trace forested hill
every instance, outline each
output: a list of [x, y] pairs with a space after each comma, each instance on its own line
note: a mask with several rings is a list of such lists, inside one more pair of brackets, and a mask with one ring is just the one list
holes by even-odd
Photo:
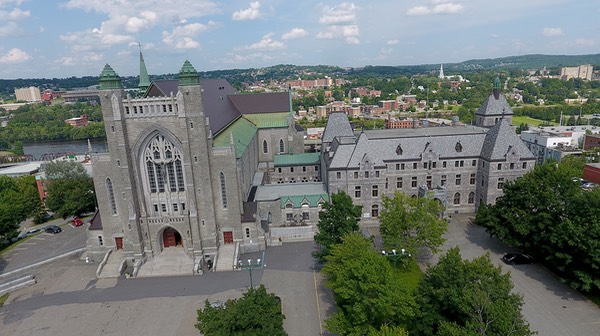
[[[369, 65], [358, 68], [343, 68], [336, 66], [319, 65], [311, 66], [282, 64], [261, 68], [219, 70], [200, 72], [200, 78], [225, 78], [236, 86], [242, 82], [249, 83], [264, 80], [285, 80], [299, 78], [307, 79], [325, 76], [342, 77], [379, 76], [411, 75], [431, 73], [439, 70], [440, 64], [388, 66]], [[600, 68], [600, 54], [582, 55], [551, 55], [531, 54], [533, 55], [512, 56], [500, 58], [467, 60], [459, 63], [444, 63], [444, 72], [450, 73], [492, 70], [499, 69], [540, 69], [545, 66], [549, 69], [564, 66], [575, 66], [585, 64], [592, 64], [596, 70]], [[84, 77], [22, 79], [5, 80], [0, 78], [0, 97], [7, 97], [14, 94], [14, 88], [36, 86], [42, 89], [49, 88], [55, 90], [64, 89], [69, 90], [98, 84], [99, 76], [86, 76]], [[139, 79], [135, 76], [121, 78], [125, 87], [132, 88], [137, 86]], [[152, 80], [159, 79], [176, 78], [177, 74], [162, 74], [151, 76]]]

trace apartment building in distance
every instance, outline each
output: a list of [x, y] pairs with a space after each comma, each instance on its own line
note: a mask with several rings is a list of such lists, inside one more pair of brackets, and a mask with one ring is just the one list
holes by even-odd
[[17, 101], [34, 102], [38, 102], [42, 100], [41, 95], [40, 89], [36, 87], [30, 86], [32, 87], [22, 88], [15, 88], [15, 93], [16, 99]]

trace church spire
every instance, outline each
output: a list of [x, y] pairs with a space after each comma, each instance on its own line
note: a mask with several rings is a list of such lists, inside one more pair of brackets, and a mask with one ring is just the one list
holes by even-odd
[[141, 49], [141, 44], [138, 43], [139, 48], [140, 52], [139, 51], [140, 63], [140, 75], [138, 87], [140, 93], [143, 94], [150, 85], [151, 84], [145, 64], [143, 56]]
[[495, 77], [493, 84], [493, 94], [496, 100], [500, 99], [499, 98], [501, 88], [501, 84], [500, 80], [498, 76]]
[[443, 79], [445, 78], [443, 68], [443, 64], [440, 64], [439, 76], [438, 77], [439, 79]]

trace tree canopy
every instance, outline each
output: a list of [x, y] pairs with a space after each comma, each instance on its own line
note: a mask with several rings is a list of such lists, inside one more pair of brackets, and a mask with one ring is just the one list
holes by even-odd
[[513, 246], [527, 251], [575, 288], [588, 292], [600, 290], [600, 278], [597, 273], [600, 268], [600, 190], [583, 191], [580, 182], [573, 178], [574, 171], [568, 160], [559, 164], [551, 162], [536, 166], [534, 170], [519, 179], [504, 186], [504, 195], [492, 206], [481, 206], [477, 212], [476, 223], [484, 227], [493, 235]]
[[35, 179], [33, 176], [26, 176], [15, 178], [3, 175], [0, 178], [0, 241], [3, 238], [11, 238], [17, 235], [20, 222], [26, 219], [37, 211], [38, 211], [41, 205], [36, 186]]
[[344, 236], [341, 243], [332, 246], [330, 255], [326, 256], [327, 262], [322, 270], [326, 277], [325, 284], [332, 290], [339, 310], [332, 314], [325, 322], [325, 326], [328, 331], [344, 335], [365, 335], [378, 331], [383, 332], [383, 326], [394, 327], [404, 327], [414, 314], [415, 307], [414, 300], [406, 284], [399, 280], [386, 258], [376, 251], [371, 241], [357, 232], [351, 232]]
[[322, 262], [324, 256], [328, 254], [331, 246], [342, 242], [342, 238], [345, 234], [356, 231], [360, 228], [358, 223], [362, 212], [362, 206], [354, 205], [350, 196], [341, 190], [340, 192], [331, 194], [331, 202], [323, 202], [322, 210], [319, 214], [319, 221], [317, 225], [319, 231], [314, 238], [315, 242], [319, 244], [322, 249], [316, 254]]
[[222, 306], [212, 306], [209, 301], [205, 301], [204, 309], [198, 310], [197, 321], [199, 322], [194, 326], [205, 336], [243, 336], [261, 336], [265, 335], [276, 336], [283, 336], [287, 335], [283, 327], [283, 321], [285, 317], [282, 313], [280, 301], [275, 295], [266, 291], [264, 284], [257, 288], [250, 288], [241, 298], [233, 300], [229, 300]]
[[93, 181], [82, 164], [71, 160], [48, 162], [44, 167], [48, 195], [46, 201], [46, 206], [59, 216], [65, 218], [69, 216], [78, 215], [95, 210], [95, 202], [94, 187]]
[[501, 268], [493, 265], [488, 254], [470, 261], [462, 259], [459, 248], [455, 247], [449, 250], [445, 255], [441, 257], [437, 265], [430, 267], [418, 288], [416, 300], [419, 310], [412, 324], [411, 334], [427, 336], [434, 335], [446, 335], [451, 336], [466, 335], [505, 335], [526, 336], [534, 334], [520, 312], [523, 302], [522, 296], [511, 292], [513, 286], [508, 273], [502, 275]]
[[441, 218], [442, 208], [441, 204], [432, 197], [411, 197], [404, 193], [396, 192], [393, 197], [383, 195], [382, 200], [383, 208], [379, 216], [380, 222], [380, 231], [383, 241], [383, 246], [385, 250], [393, 249], [402, 249], [414, 253], [418, 250], [425, 249], [432, 252], [436, 252], [439, 246], [441, 246], [445, 240], [443, 236], [447, 229], [447, 222]]

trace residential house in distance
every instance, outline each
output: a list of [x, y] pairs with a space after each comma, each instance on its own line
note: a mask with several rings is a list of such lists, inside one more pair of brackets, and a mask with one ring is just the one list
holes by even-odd
[[80, 117], [76, 117], [65, 120], [65, 124], [66, 123], [72, 126], [77, 127], [87, 126], [89, 122], [88, 120], [88, 116], [86, 115], [81, 115]]

